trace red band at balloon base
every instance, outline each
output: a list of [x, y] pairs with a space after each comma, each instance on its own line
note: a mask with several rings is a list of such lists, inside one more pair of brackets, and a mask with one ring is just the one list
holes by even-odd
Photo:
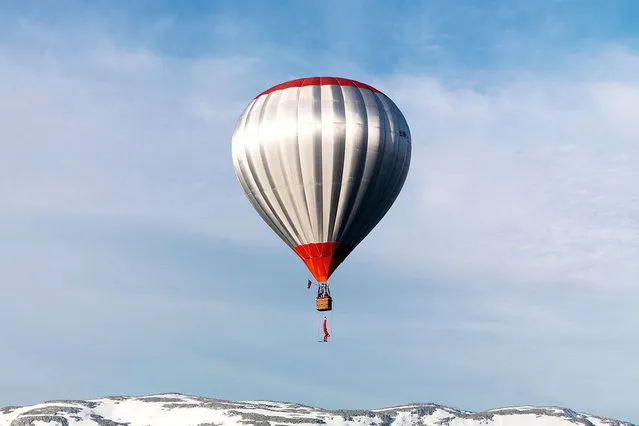
[[352, 249], [349, 245], [337, 242], [325, 242], [323, 243], [312, 243], [297, 246], [293, 248], [294, 252], [302, 259], [311, 273], [318, 282], [326, 282], [331, 275], [346, 258], [351, 253]]

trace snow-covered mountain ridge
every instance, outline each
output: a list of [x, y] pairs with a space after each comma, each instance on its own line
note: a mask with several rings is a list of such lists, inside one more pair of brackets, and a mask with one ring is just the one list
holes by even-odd
[[425, 404], [420, 403], [369, 410], [328, 410], [290, 403], [263, 401], [230, 401], [177, 394], [159, 394], [139, 397], [108, 397], [83, 401], [79, 400], [50, 401], [30, 406], [18, 407], [12, 406], [0, 408], [0, 426], [203, 426], [226, 425], [256, 426], [277, 425], [395, 425], [472, 426], [476, 425], [525, 426], [537, 425], [550, 426], [636, 426], [631, 423], [590, 415], [577, 413], [569, 409], [554, 407], [538, 407], [530, 406], [495, 409], [474, 413], [429, 403]]

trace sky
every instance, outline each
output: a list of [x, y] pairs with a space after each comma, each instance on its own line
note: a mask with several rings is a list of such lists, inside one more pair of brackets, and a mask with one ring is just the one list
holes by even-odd
[[[412, 402], [432, 402], [473, 411], [515, 405], [553, 405], [639, 423], [637, 398], [639, 335], [639, 126], [636, 116], [639, 94], [639, 3], [632, 0], [442, 1], [152, 1], [125, 2], [65, 0], [50, 2], [0, 0], [0, 396], [0, 406], [32, 404], [51, 399], [79, 399], [172, 392], [236, 400], [259, 399], [296, 402], [326, 408], [375, 408]], [[412, 131], [413, 155], [406, 186], [387, 215], [330, 279], [335, 310], [330, 314], [331, 343], [317, 343], [322, 320], [306, 282], [310, 275], [298, 257], [263, 223], [243, 194], [231, 164], [231, 137], [236, 120], [253, 97], [271, 86], [293, 78], [321, 75], [351, 78], [371, 84], [389, 96], [403, 112]]]

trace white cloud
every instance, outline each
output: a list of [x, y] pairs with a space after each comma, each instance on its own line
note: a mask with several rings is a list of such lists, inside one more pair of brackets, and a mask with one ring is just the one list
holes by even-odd
[[639, 264], [633, 261], [639, 254], [639, 199], [636, 188], [639, 184], [639, 126], [634, 119], [633, 105], [639, 105], [639, 79], [628, 81], [616, 78], [618, 64], [634, 63], [636, 56], [626, 52], [616, 56], [604, 53], [610, 72], [576, 79], [568, 72], [555, 77], [537, 76], [512, 77], [481, 89], [468, 84], [456, 85], [421, 75], [399, 76], [379, 83], [404, 111], [412, 130], [414, 145], [414, 158], [405, 191], [370, 241], [357, 250], [389, 259], [418, 273], [432, 271], [471, 276], [488, 275], [517, 285], [529, 282], [541, 287], [574, 284], [612, 289], [633, 289], [639, 280]]
[[191, 61], [166, 58], [145, 50], [128, 50], [104, 41], [94, 49], [81, 49], [72, 56], [18, 55], [8, 49], [0, 50], [0, 102], [2, 137], [0, 141], [0, 212], [42, 211], [124, 216], [153, 221], [175, 222], [184, 227], [194, 226], [201, 231], [225, 235], [232, 239], [252, 238], [256, 234], [266, 235], [267, 230], [256, 220], [235, 179], [230, 160], [230, 138], [236, 117], [254, 93], [251, 86], [246, 84], [247, 77], [259, 64], [252, 58], [207, 58]]

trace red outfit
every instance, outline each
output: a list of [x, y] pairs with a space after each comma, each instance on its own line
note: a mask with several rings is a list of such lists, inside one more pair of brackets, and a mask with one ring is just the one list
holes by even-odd
[[323, 325], [324, 337], [324, 342], [327, 342], [327, 339], [330, 335], [327, 330], [327, 321], [325, 317], [324, 319]]

